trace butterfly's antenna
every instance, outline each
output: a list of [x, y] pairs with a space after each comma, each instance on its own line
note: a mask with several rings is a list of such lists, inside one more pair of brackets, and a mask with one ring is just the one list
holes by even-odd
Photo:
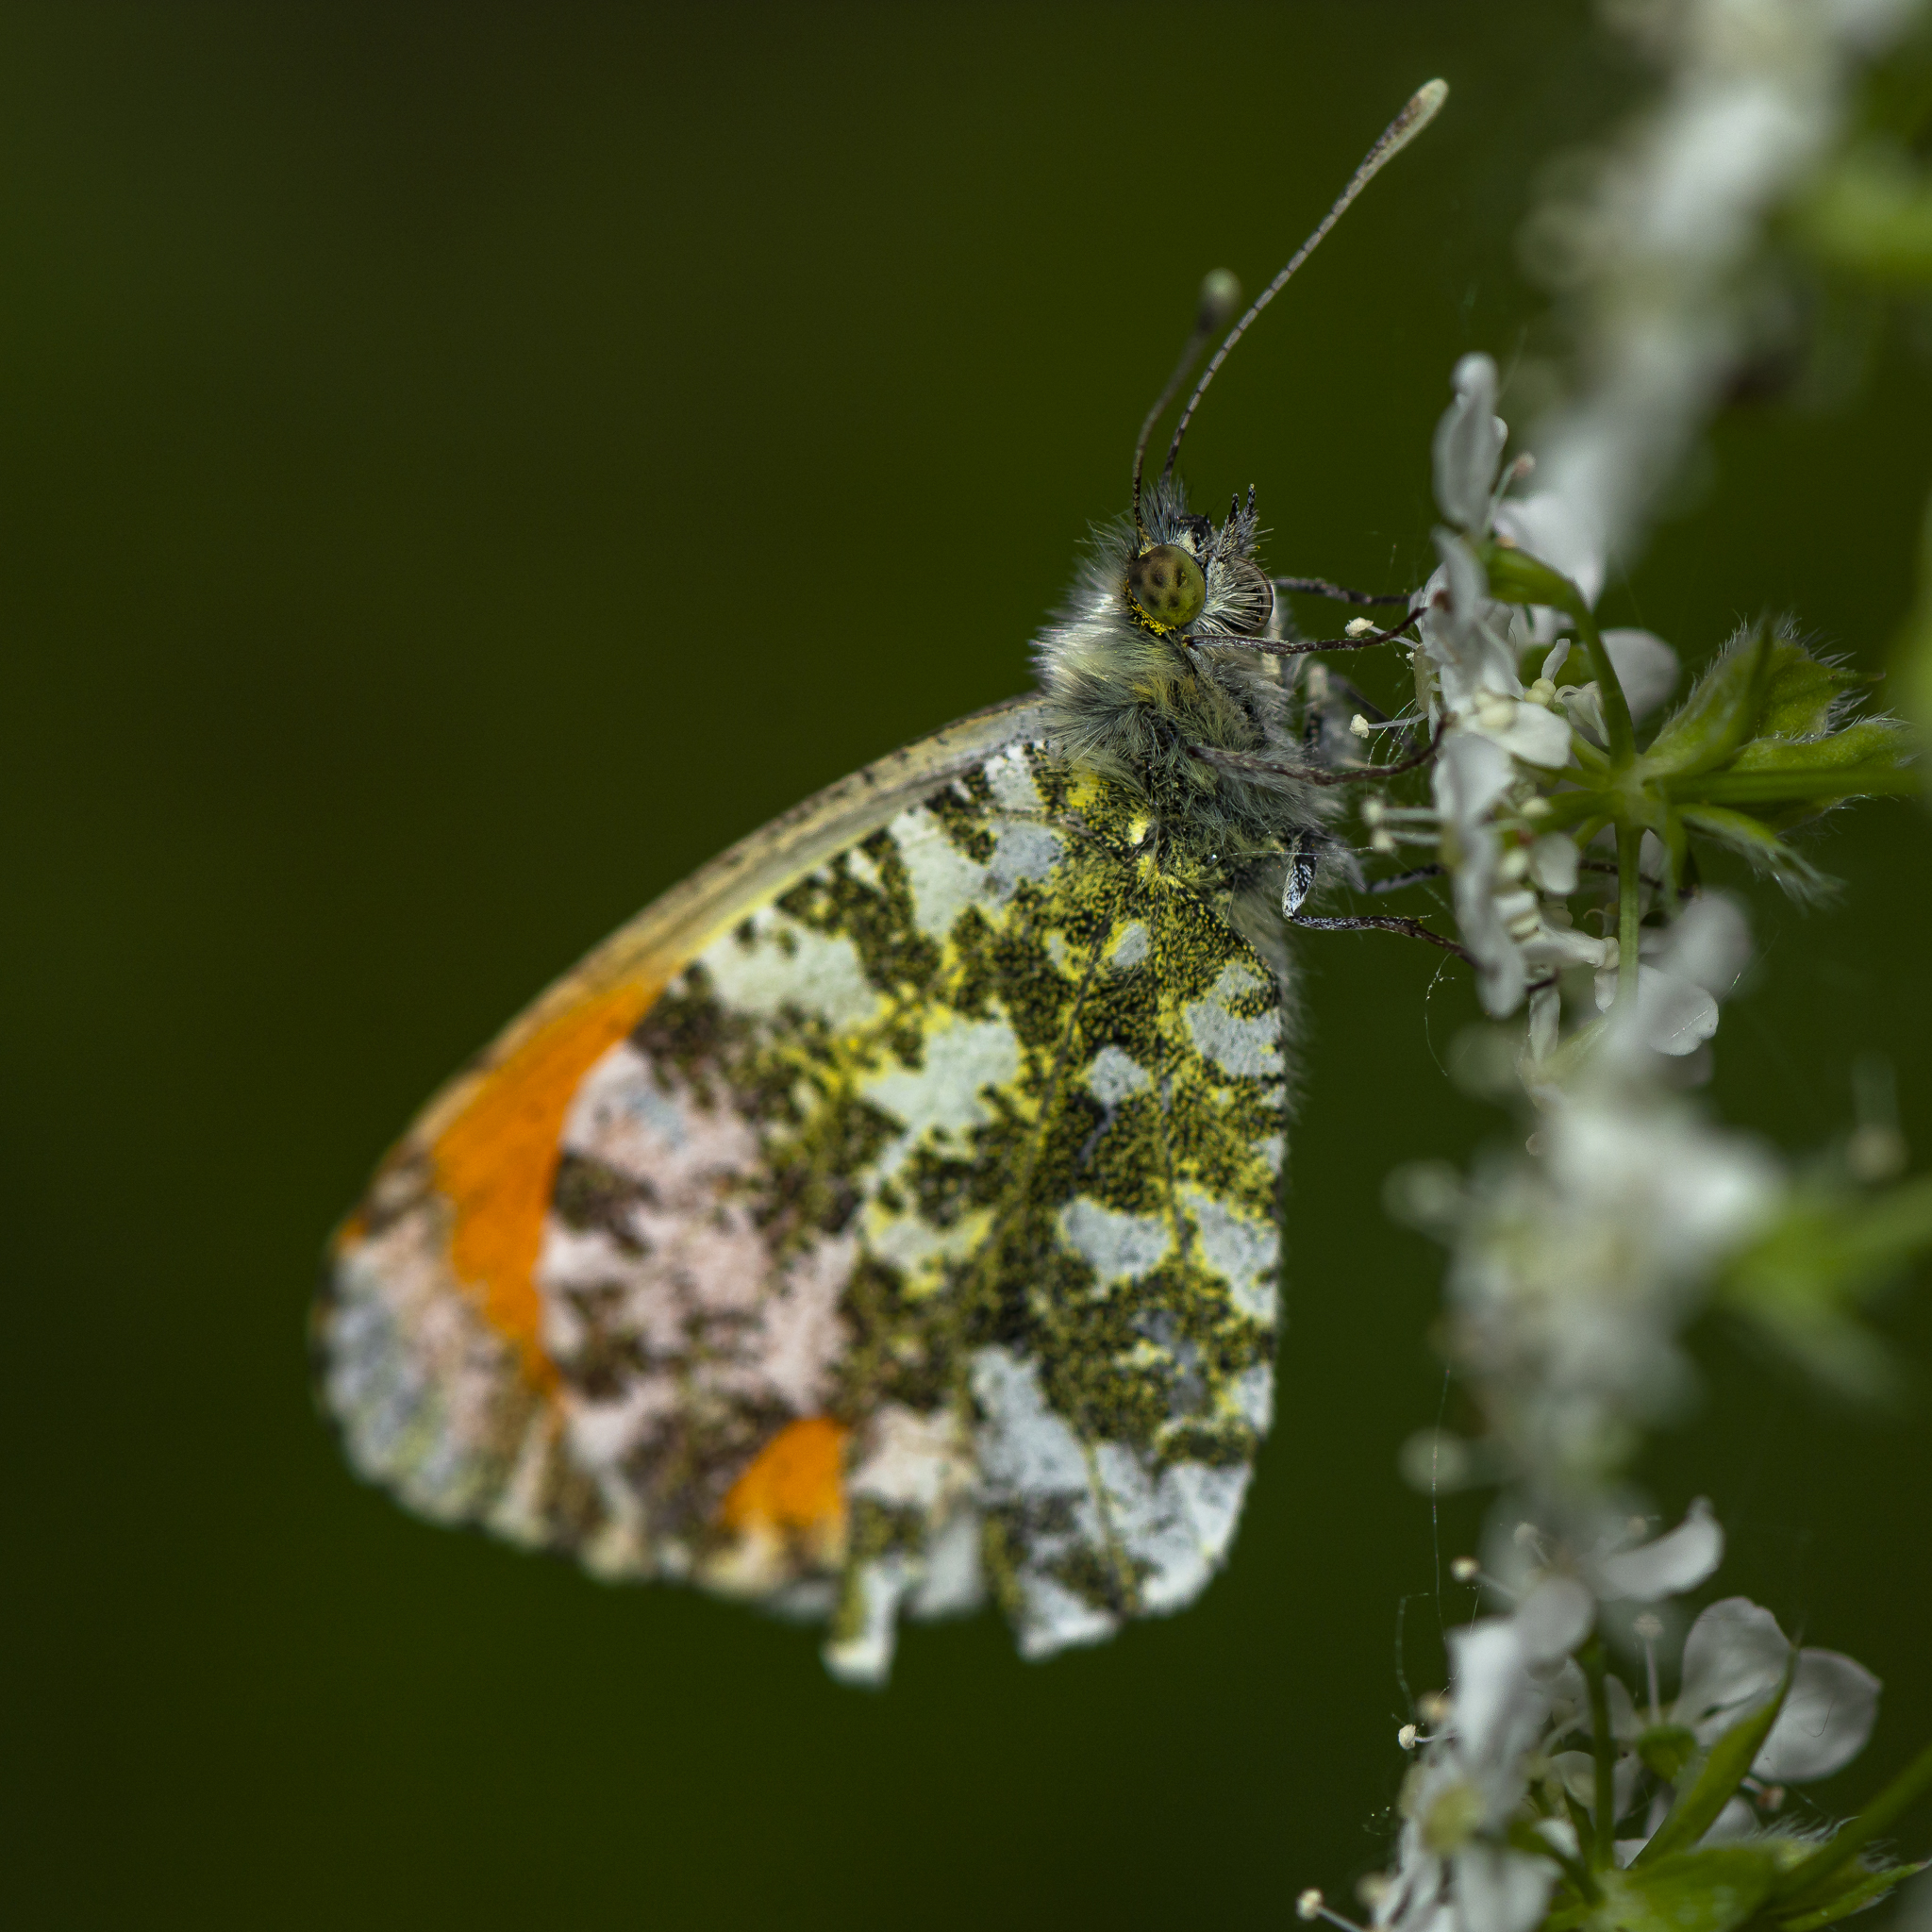
[[1263, 290], [1227, 336], [1200, 377], [1179, 419], [1161, 474], [1164, 479], [1173, 472], [1185, 433], [1206, 391], [1237, 341], [1324, 239], [1374, 176], [1433, 119], [1448, 95], [1448, 84], [1438, 77], [1420, 88], [1374, 145], [1326, 215], [1276, 276]]
[[1225, 325], [1241, 299], [1241, 285], [1230, 270], [1214, 269], [1203, 279], [1194, 326], [1168, 380], [1142, 423], [1134, 453], [1132, 503], [1134, 525], [1143, 549], [1148, 536], [1141, 516], [1142, 472], [1146, 448], [1157, 422], [1168, 407], [1208, 339]]

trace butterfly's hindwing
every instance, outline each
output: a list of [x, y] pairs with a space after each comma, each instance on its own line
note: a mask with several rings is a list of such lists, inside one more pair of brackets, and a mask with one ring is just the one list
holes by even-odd
[[[598, 993], [526, 1045], [541, 1099], [462, 1141], [464, 1114], [388, 1171], [342, 1241], [323, 1327], [327, 1388], [358, 1463], [431, 1515], [477, 1519], [617, 1574], [677, 1576], [829, 1622], [828, 1659], [845, 1675], [883, 1675], [899, 1615], [945, 1615], [994, 1596], [1034, 1657], [1189, 1602], [1225, 1555], [1270, 1407], [1284, 1110], [1278, 986], [1249, 944], [1198, 895], [1162, 873], [1129, 794], [1024, 742], [995, 753], [741, 914], [656, 988]], [[527, 1160], [518, 1124], [552, 1122], [521, 1291], [471, 1225], [527, 1174], [491, 1174], [490, 1159]]]

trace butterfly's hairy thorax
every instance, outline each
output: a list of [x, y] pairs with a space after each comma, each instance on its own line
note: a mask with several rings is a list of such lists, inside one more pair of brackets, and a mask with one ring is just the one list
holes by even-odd
[[[1254, 558], [1257, 525], [1253, 502], [1234, 505], [1223, 525], [1190, 514], [1180, 486], [1161, 481], [1147, 493], [1142, 529], [1127, 519], [1096, 532], [1085, 567], [1058, 622], [1043, 636], [1034, 651], [1053, 741], [1073, 766], [1109, 777], [1143, 798], [1158, 861], [1222, 904], [1257, 890], [1265, 874], [1277, 890], [1285, 854], [1297, 835], [1319, 827], [1324, 816], [1317, 792], [1290, 777], [1228, 772], [1196, 757], [1196, 746], [1298, 764], [1291, 684], [1281, 675], [1282, 660], [1243, 645], [1241, 640], [1274, 641], [1279, 633], [1273, 589]], [[1174, 588], [1184, 566], [1191, 573], [1181, 595]]]

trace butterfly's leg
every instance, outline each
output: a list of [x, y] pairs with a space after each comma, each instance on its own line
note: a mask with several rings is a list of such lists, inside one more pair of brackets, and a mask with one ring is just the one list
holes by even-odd
[[1313, 886], [1319, 868], [1319, 856], [1303, 836], [1297, 835], [1288, 850], [1281, 910], [1288, 923], [1306, 929], [1328, 931], [1389, 931], [1428, 942], [1471, 963], [1471, 956], [1459, 943], [1438, 933], [1414, 919], [1385, 915], [1314, 916], [1303, 913], [1301, 908]]
[[1395, 640], [1414, 623], [1417, 613], [1410, 611], [1383, 630], [1369, 629], [1337, 638], [1287, 641], [1228, 634], [1194, 633], [1186, 640], [1191, 643], [1236, 643], [1276, 657], [1301, 656], [1317, 651], [1373, 649]]
[[1367, 606], [1407, 603], [1410, 593], [1370, 593], [1345, 588], [1318, 577], [1276, 576], [1270, 580], [1277, 590], [1323, 596], [1333, 601]]
[[1324, 786], [1381, 778], [1405, 773], [1431, 760], [1439, 749], [1446, 724], [1443, 720], [1424, 749], [1392, 763], [1335, 771], [1328, 771], [1283, 764], [1248, 754], [1198, 743], [1187, 746], [1190, 755], [1202, 761], [1235, 773], [1294, 778], [1310, 785]]
[[1425, 880], [1445, 875], [1446, 868], [1440, 864], [1430, 864], [1392, 876], [1368, 882], [1360, 888], [1369, 894], [1382, 894], [1394, 891]]

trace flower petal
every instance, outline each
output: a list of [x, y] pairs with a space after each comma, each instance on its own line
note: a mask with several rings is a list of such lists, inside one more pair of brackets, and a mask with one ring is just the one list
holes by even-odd
[[1657, 708], [1674, 691], [1680, 674], [1679, 659], [1672, 647], [1650, 632], [1634, 628], [1610, 628], [1602, 633], [1604, 643], [1623, 689], [1633, 721], [1640, 721]]
[[1564, 767], [1570, 759], [1570, 729], [1567, 720], [1537, 704], [1519, 702], [1512, 707], [1509, 724], [1503, 730], [1488, 733], [1514, 756], [1531, 764], [1551, 768]]
[[1555, 1662], [1572, 1651], [1588, 1633], [1594, 1619], [1594, 1603], [1591, 1593], [1581, 1583], [1568, 1576], [1550, 1576], [1539, 1584], [1520, 1604], [1513, 1618], [1526, 1660], [1532, 1665]]
[[1507, 425], [1495, 416], [1497, 373], [1492, 359], [1477, 352], [1459, 358], [1451, 376], [1457, 398], [1438, 424], [1433, 445], [1435, 496], [1446, 518], [1462, 530], [1482, 533], [1488, 529], [1490, 501], [1507, 432]]
[[1690, 1506], [1686, 1518], [1677, 1527], [1639, 1547], [1604, 1558], [1598, 1566], [1602, 1593], [1607, 1598], [1630, 1598], [1650, 1603], [1694, 1589], [1715, 1572], [1724, 1556], [1724, 1535], [1706, 1498], [1697, 1498]]
[[1498, 508], [1494, 521], [1496, 530], [1512, 538], [1522, 548], [1572, 579], [1592, 606], [1603, 585], [1605, 571], [1602, 550], [1589, 523], [1573, 501], [1549, 490], [1525, 497], [1507, 500]]
[[[1719, 1015], [1716, 1001], [1702, 986], [1646, 963], [1640, 963], [1633, 1035], [1655, 1052], [1676, 1058], [1692, 1052], [1717, 1030]], [[1597, 976], [1594, 998], [1599, 1010], [1609, 1010], [1616, 995], [1616, 973], [1607, 970]]]
[[1547, 1707], [1547, 1697], [1530, 1677], [1522, 1636], [1513, 1618], [1488, 1618], [1451, 1633], [1452, 1690], [1456, 1734], [1467, 1758], [1476, 1764], [1512, 1765], [1517, 1755], [1531, 1741]]
[[1486, 822], [1487, 811], [1514, 780], [1514, 768], [1507, 755], [1490, 739], [1457, 731], [1445, 740], [1431, 779], [1437, 808], [1453, 839], [1445, 840], [1445, 855], [1453, 862], [1455, 908], [1461, 938], [1479, 966], [1481, 997], [1488, 1011], [1499, 1017], [1514, 1010], [1523, 998], [1526, 978], [1522, 954], [1508, 933], [1493, 893], [1498, 855], [1497, 834]]
[[1727, 996], [1750, 958], [1751, 944], [1747, 917], [1736, 901], [1720, 892], [1707, 892], [1696, 899], [1666, 931], [1654, 958], [1660, 969], [1701, 987], [1718, 1000]]
[[1562, 832], [1552, 832], [1538, 838], [1530, 849], [1530, 872], [1541, 891], [1566, 898], [1576, 890], [1580, 855], [1574, 840]]
[[1686, 1638], [1681, 1686], [1674, 1707], [1674, 1721], [1692, 1729], [1706, 1743], [1726, 1725], [1737, 1706], [1771, 1691], [1782, 1675], [1790, 1649], [1772, 1613], [1739, 1595], [1713, 1603], [1700, 1614]]
[[1801, 1782], [1828, 1775], [1849, 1762], [1866, 1743], [1875, 1720], [1880, 1681], [1854, 1659], [1835, 1652], [1807, 1648], [1801, 1652], [1791, 1689], [1753, 1767], [1755, 1775], [1779, 1782]]
[[1453, 1862], [1458, 1932], [1526, 1932], [1541, 1918], [1557, 1875], [1554, 1864], [1499, 1846], [1473, 1843], [1457, 1854]]
[[1726, 1802], [1699, 1842], [1701, 1848], [1739, 1842], [1752, 1836], [1757, 1830], [1757, 1821], [1750, 1805], [1741, 1798], [1734, 1797]]

